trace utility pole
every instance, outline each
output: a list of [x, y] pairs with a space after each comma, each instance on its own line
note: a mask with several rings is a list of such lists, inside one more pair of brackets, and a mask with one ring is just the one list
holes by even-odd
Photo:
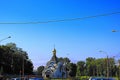
[[107, 58], [107, 64], [106, 69], [107, 67], [106, 75], [107, 73], [107, 80], [109, 77], [109, 61], [108, 54], [104, 51], [100, 51], [102, 50], [98, 51], [101, 52], [105, 54], [106, 54]]
[[108, 54], [107, 57], [107, 80], [109, 77], [109, 63]]

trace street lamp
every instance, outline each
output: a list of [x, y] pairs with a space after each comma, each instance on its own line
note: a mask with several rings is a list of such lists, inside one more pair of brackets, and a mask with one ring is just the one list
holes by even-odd
[[5, 38], [0, 40], [0, 42], [1, 42], [7, 39], [11, 38], [11, 36], [9, 36]]
[[103, 51], [100, 50], [99, 52], [106, 54], [107, 58], [107, 73], [106, 71], [107, 75], [107, 78], [109, 78], [109, 65], [108, 56], [107, 52]]
[[112, 32], [120, 32], [117, 30], [113, 29]]
[[[5, 40], [11, 38], [11, 36], [9, 36], [0, 40], [0, 43]], [[0, 74], [2, 74], [3, 70], [3, 66], [1, 64]]]

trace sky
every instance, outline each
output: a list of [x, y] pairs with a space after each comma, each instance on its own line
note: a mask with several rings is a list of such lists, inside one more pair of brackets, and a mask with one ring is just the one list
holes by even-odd
[[[21, 48], [28, 53], [29, 58], [32, 60], [35, 69], [39, 66], [44, 65], [49, 61], [52, 56], [52, 51], [55, 45], [55, 47], [57, 51], [57, 57], [68, 57], [71, 61], [72, 62], [76, 63], [76, 62], [81, 60], [85, 61], [85, 59], [89, 57], [102, 58], [106, 57], [107, 55], [110, 57], [116, 56], [118, 54], [120, 54], [120, 42], [119, 44], [120, 38], [120, 13], [106, 16], [98, 16], [98, 17], [82, 19], [78, 20], [51, 22], [47, 23], [29, 24], [6, 24], [9, 23], [40, 22], [44, 22], [56, 20], [62, 20], [87, 17], [116, 12], [120, 12], [120, 0], [0, 0], [0, 39], [3, 39], [9, 36], [11, 36], [11, 38], [0, 42], [1, 46], [11, 42], [16, 43], [17, 47]], [[116, 30], [116, 32], [112, 32], [112, 30]], [[98, 51], [102, 50], [103, 52], [101, 53]], [[118, 55], [115, 59], [119, 58]]]

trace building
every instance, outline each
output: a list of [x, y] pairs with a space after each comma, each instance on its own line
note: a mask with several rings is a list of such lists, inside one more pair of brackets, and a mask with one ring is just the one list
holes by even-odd
[[58, 61], [58, 57], [56, 55], [56, 50], [54, 47], [53, 54], [53, 55], [51, 59], [49, 60], [51, 61], [48, 61], [42, 73], [42, 76], [45, 78], [66, 78], [67, 76], [66, 65], [62, 62]]

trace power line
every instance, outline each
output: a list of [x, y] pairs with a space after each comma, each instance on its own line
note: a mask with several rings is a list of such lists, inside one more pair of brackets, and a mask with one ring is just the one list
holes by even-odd
[[101, 14], [97, 15], [89, 16], [78, 18], [74, 18], [64, 19], [56, 20], [42, 21], [38, 21], [34, 22], [36, 21], [32, 22], [0, 22], [0, 24], [39, 24], [46, 23], [59, 22], [69, 21], [80, 20], [86, 19], [99, 17], [104, 16], [108, 16], [116, 14], [120, 14], [120, 12], [111, 12], [113, 13]]

